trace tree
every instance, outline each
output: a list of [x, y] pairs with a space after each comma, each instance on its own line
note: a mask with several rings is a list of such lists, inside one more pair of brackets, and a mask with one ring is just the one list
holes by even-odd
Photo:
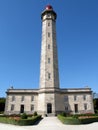
[[95, 112], [98, 112], [98, 98], [96, 98], [93, 100], [94, 104], [94, 108]]
[[0, 112], [3, 112], [5, 107], [5, 103], [6, 99], [4, 98], [0, 98]]

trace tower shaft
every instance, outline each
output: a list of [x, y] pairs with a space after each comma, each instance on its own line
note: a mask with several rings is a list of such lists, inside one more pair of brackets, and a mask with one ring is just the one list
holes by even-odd
[[56, 38], [56, 14], [51, 7], [51, 9], [49, 9], [47, 8], [42, 14], [41, 19], [42, 17], [42, 41], [41, 52], [41, 56], [40, 73], [40, 89], [44, 88], [45, 89], [51, 88], [56, 89], [54, 88], [59, 88], [59, 80], [58, 63], [57, 49]]

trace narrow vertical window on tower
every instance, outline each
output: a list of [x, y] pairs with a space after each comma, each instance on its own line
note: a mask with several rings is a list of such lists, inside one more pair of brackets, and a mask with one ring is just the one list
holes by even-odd
[[50, 49], [50, 44], [48, 44], [48, 49]]
[[50, 63], [50, 58], [48, 58], [48, 63]]
[[51, 74], [49, 72], [48, 74], [48, 79], [52, 78], [51, 77]]
[[48, 32], [48, 37], [50, 37], [50, 32]]
[[49, 21], [48, 26], [50, 26], [50, 22]]

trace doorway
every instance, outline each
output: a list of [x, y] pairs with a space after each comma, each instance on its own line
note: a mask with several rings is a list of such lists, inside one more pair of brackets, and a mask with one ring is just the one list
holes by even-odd
[[48, 115], [50, 113], [52, 113], [52, 105], [53, 104], [49, 103], [47, 105], [47, 111]]
[[78, 104], [74, 104], [75, 112], [76, 113], [78, 113]]
[[24, 105], [21, 105], [20, 109], [20, 113], [24, 113]]

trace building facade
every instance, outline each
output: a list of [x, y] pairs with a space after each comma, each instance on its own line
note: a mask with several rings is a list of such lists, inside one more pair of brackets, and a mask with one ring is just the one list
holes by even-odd
[[39, 89], [14, 89], [13, 87], [7, 90], [6, 104], [5, 107], [5, 114], [17, 114], [24, 113], [31, 114], [35, 111], [36, 111], [40, 114], [45, 115], [50, 115], [48, 114], [54, 115], [59, 114], [57, 113], [64, 112], [74, 114], [79, 113], [77, 114], [84, 113], [94, 113], [93, 102], [93, 100], [91, 88], [85, 87], [87, 88], [81, 88], [65, 89], [61, 89], [59, 83], [59, 79], [58, 60], [57, 51], [56, 32], [56, 21], [57, 15], [53, 9], [52, 6], [48, 5], [42, 13], [41, 15], [42, 23], [42, 40], [41, 53], [40, 72], [40, 82]]

